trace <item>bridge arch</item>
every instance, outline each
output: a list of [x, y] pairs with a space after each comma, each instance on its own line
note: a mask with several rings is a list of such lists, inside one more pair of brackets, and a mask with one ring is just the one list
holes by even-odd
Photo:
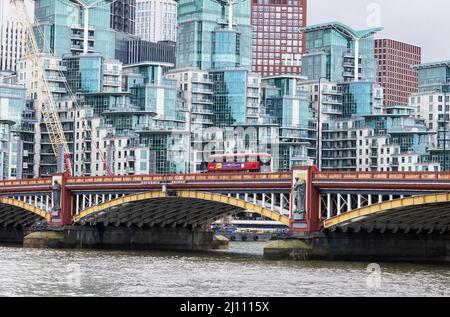
[[39, 220], [50, 220], [50, 214], [43, 210], [32, 205], [28, 203], [23, 202], [16, 199], [5, 197], [0, 197], [0, 225], [5, 227], [10, 226], [21, 226], [25, 227]]
[[247, 210], [256, 213], [287, 225], [290, 223], [289, 218], [278, 213], [253, 203], [248, 202], [235, 198], [215, 193], [195, 191], [183, 191], [153, 192], [149, 192], [125, 196], [108, 202], [91, 207], [74, 216], [74, 223], [101, 223], [106, 224], [115, 223], [117, 226], [123, 224], [130, 226], [134, 225], [141, 226], [145, 224], [152, 226], [158, 225], [163, 226], [186, 226], [190, 225], [210, 223], [227, 215]]
[[430, 232], [440, 231], [442, 233], [450, 229], [450, 193], [435, 193], [426, 195], [409, 197], [375, 204], [358, 209], [324, 220], [324, 228], [333, 230], [338, 228], [346, 230], [349, 228], [358, 231], [362, 228], [370, 230], [389, 230], [393, 231], [402, 230], [406, 232], [413, 230], [421, 231], [426, 230]]

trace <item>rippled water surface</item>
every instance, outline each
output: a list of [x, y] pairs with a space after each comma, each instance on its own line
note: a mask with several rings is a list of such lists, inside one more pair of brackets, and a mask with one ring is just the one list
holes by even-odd
[[204, 253], [146, 252], [46, 250], [0, 247], [0, 296], [184, 296], [349, 296], [450, 296], [450, 266], [438, 266], [411, 264], [380, 264], [381, 274], [368, 268], [369, 263], [267, 261], [262, 258], [263, 243], [254, 243], [232, 243], [230, 250]]

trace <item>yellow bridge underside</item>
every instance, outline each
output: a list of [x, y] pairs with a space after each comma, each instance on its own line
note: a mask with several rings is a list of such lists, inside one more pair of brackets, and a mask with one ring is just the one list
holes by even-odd
[[33, 222], [41, 219], [49, 221], [51, 216], [46, 211], [36, 207], [28, 203], [23, 202], [15, 199], [4, 197], [0, 197], [0, 225], [27, 225]]
[[[95, 206], [89, 208], [83, 211], [74, 217], [74, 222], [77, 223], [92, 216], [115, 207], [119, 207], [131, 203], [142, 201], [155, 201], [159, 199], [173, 199], [175, 203], [177, 199], [184, 199], [215, 203], [214, 206], [220, 205], [225, 206], [236, 207], [235, 210], [250, 211], [271, 219], [282, 223], [286, 225], [290, 223], [289, 218], [278, 213], [249, 202], [219, 194], [213, 193], [194, 191], [176, 191], [174, 196], [172, 193], [164, 192], [149, 192], [126, 196]], [[195, 204], [190, 207], [195, 208]], [[178, 211], [183, 213], [183, 210]]]
[[[376, 220], [382, 217], [388, 224], [391, 216], [393, 217], [397, 216], [396, 220], [398, 220], [398, 213], [407, 211], [406, 216], [411, 215], [412, 211], [417, 212], [421, 206], [422, 207], [428, 206], [426, 211], [424, 208], [423, 219], [425, 222], [427, 215], [429, 218], [430, 214], [426, 214], [427, 209], [429, 212], [437, 210], [433, 206], [441, 205], [446, 203], [450, 203], [450, 193], [444, 193], [440, 194], [434, 194], [404, 198], [372, 205], [339, 215], [324, 221], [324, 228], [326, 229], [336, 227], [350, 223], [355, 223], [364, 224], [364, 222]], [[450, 205], [449, 208], [442, 208], [439, 210], [441, 214], [447, 210], [448, 210], [450, 217]]]

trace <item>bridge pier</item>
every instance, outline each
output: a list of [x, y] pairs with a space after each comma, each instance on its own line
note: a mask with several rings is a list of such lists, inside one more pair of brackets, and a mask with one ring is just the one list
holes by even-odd
[[217, 248], [217, 241], [214, 240], [214, 232], [210, 230], [166, 227], [162, 228], [158, 227], [151, 228], [117, 227], [77, 226], [65, 226], [62, 230], [56, 231], [51, 234], [47, 232], [36, 232], [29, 235], [24, 238], [24, 247], [51, 248], [82, 248], [121, 249], [144, 250], [168, 250], [203, 251]]
[[309, 235], [304, 237], [299, 237], [275, 241], [268, 244], [264, 250], [264, 256], [268, 259], [313, 260], [340, 261], [399, 262], [447, 263], [450, 263], [450, 234], [433, 234], [373, 233], [361, 232], [357, 233], [353, 232], [324, 232]]

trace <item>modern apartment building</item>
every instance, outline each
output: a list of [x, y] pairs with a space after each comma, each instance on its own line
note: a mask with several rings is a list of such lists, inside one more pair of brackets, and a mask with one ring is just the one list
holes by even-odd
[[422, 120], [415, 119], [407, 113], [402, 115], [395, 114], [372, 115], [351, 119], [324, 123], [322, 130], [323, 135], [322, 154], [322, 170], [327, 171], [435, 171], [440, 170], [440, 165], [427, 162], [428, 155], [427, 149], [430, 144], [430, 134], [427, 130]]
[[0, 53], [0, 71], [16, 71], [17, 66], [17, 62], [25, 55], [27, 34], [24, 25], [20, 22], [11, 19], [7, 19], [7, 20], [0, 24], [0, 42], [1, 46]]
[[430, 161], [441, 164], [445, 171], [450, 171], [450, 128], [449, 124], [450, 120], [450, 61], [442, 61], [423, 64], [413, 66], [414, 69], [419, 72], [419, 86], [418, 93], [412, 94], [410, 98], [409, 105], [413, 108], [415, 116], [423, 119], [426, 123], [429, 130], [433, 132], [432, 139], [432, 146], [430, 150], [431, 156]]
[[306, 53], [303, 59], [303, 73], [308, 79], [299, 85], [304, 89], [309, 91], [313, 108], [317, 110], [318, 134], [318, 141], [316, 162], [322, 170], [360, 171], [439, 170], [440, 164], [429, 163], [427, 150], [431, 145], [432, 139], [424, 120], [420, 118], [414, 118], [411, 108], [403, 106], [387, 106], [383, 104], [383, 89], [376, 81], [376, 61], [374, 55], [374, 35], [381, 29], [373, 29], [357, 31], [341, 23], [334, 22], [306, 27]]
[[307, 24], [307, 0], [295, 0], [291, 1], [283, 0], [251, 0], [251, 18], [253, 31], [252, 40], [252, 45], [253, 49], [252, 58], [253, 71], [265, 76], [269, 75], [288, 74], [293, 74], [297, 75], [301, 74], [302, 64], [302, 56], [305, 46], [305, 40], [304, 35], [301, 31]]
[[[336, 122], [374, 113], [381, 113], [382, 101], [382, 89], [376, 85], [375, 80], [376, 65], [373, 50], [374, 34], [381, 29], [355, 30], [341, 22], [332, 22], [309, 26], [305, 30], [306, 49], [303, 59], [303, 76], [307, 78], [299, 84], [302, 89], [309, 92], [313, 110], [316, 114], [315, 118], [318, 131], [316, 155], [315, 162], [321, 168], [328, 165], [321, 158], [330, 157], [329, 153], [324, 153], [322, 148], [325, 144], [323, 139], [331, 128], [337, 127]], [[355, 164], [349, 164], [352, 168]]]
[[117, 31], [135, 35], [135, 28], [136, 6], [136, 0], [119, 0], [111, 2], [110, 13], [110, 27]]
[[250, 1], [240, 2], [233, 5], [233, 20], [229, 22], [229, 6], [225, 2], [206, 0], [185, 0], [178, 2], [178, 26], [177, 51], [177, 68], [183, 68], [194, 67], [204, 70], [238, 67], [239, 66], [251, 70], [251, 55], [252, 49], [251, 45], [252, 33], [250, 14]]
[[26, 91], [24, 87], [16, 83], [16, 78], [8, 73], [0, 73], [0, 180], [4, 179], [21, 178], [24, 152], [23, 151], [23, 143], [21, 140], [20, 135], [22, 124], [22, 113], [26, 107]]
[[84, 18], [85, 10], [89, 10], [88, 47], [87, 52], [91, 53], [95, 52], [100, 54], [107, 59], [115, 59], [115, 33], [111, 28], [111, 9], [109, 5], [104, 5], [96, 6], [85, 9], [80, 5], [75, 2], [68, 0], [41, 0], [35, 2], [35, 18], [40, 25], [45, 41], [41, 37], [38, 32], [38, 42], [41, 46], [41, 51], [45, 52], [50, 48], [55, 56], [61, 57], [68, 54], [73, 55], [81, 55], [84, 51]]
[[168, 41], [177, 42], [177, 3], [173, 0], [136, 0], [136, 35], [140, 37], [143, 40], [151, 42]]
[[313, 165], [313, 159], [316, 155], [317, 127], [317, 123], [314, 117], [314, 113], [311, 108], [310, 96], [308, 92], [298, 88], [298, 84], [302, 78], [296, 75], [276, 75], [278, 76], [265, 77], [262, 82], [262, 102], [261, 107], [266, 115], [262, 120], [271, 122], [279, 127], [279, 153], [278, 170], [289, 171], [292, 166], [308, 166]]
[[422, 63], [421, 52], [421, 47], [406, 43], [390, 39], [375, 39], [375, 57], [377, 61], [377, 83], [384, 88], [384, 104], [389, 106], [396, 105], [408, 105], [409, 97], [412, 93], [417, 93], [418, 89], [418, 71], [410, 66]]
[[303, 68], [302, 75], [311, 80], [325, 79], [333, 82], [370, 81], [375, 82], [376, 78], [376, 61], [374, 55], [374, 35], [383, 28], [379, 28], [364, 30], [356, 30], [340, 22], [332, 22], [316, 25], [312, 25], [305, 28], [306, 44], [306, 48], [303, 59]]

